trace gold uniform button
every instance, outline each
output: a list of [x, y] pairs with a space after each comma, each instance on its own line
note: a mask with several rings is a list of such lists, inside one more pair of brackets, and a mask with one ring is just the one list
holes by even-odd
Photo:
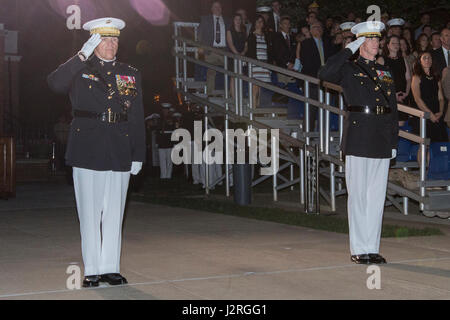
[[372, 78], [375, 80], [377, 80], [377, 77]]
[[353, 120], [353, 124], [356, 124], [358, 122], [354, 121]]
[[376, 98], [376, 101], [379, 102], [381, 100], [378, 98]]
[[108, 96], [108, 99], [111, 100], [112, 98], [112, 96]]
[[80, 132], [80, 128], [77, 128], [76, 131], [79, 132]]
[[363, 85], [363, 82], [361, 80], [361, 85]]
[[92, 89], [92, 85], [89, 85], [89, 89]]
[[112, 84], [108, 84], [108, 87], [112, 87]]
[[375, 87], [375, 91], [378, 91], [379, 89], [379, 87]]
[[109, 72], [107, 72], [108, 75], [112, 75], [111, 74], [110, 70]]

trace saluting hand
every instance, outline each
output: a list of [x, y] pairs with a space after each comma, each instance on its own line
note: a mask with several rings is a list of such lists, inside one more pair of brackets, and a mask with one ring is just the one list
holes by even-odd
[[95, 49], [100, 43], [102, 41], [101, 39], [101, 35], [99, 34], [93, 34], [89, 39], [83, 46], [81, 50], [79, 51], [78, 56], [79, 54], [81, 60], [85, 61], [86, 60], [91, 56]]
[[346, 47], [346, 48], [350, 49], [354, 54], [364, 42], [366, 39], [365, 37], [361, 37], [356, 40], [349, 43]]

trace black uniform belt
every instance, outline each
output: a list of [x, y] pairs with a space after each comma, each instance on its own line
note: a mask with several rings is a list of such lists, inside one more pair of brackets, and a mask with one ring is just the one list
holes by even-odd
[[348, 106], [347, 109], [350, 112], [358, 112], [368, 114], [372, 114], [379, 115], [391, 113], [391, 108], [383, 106], [374, 106], [376, 107], [368, 106]]
[[89, 111], [81, 110], [74, 110], [74, 117], [88, 118], [100, 120], [100, 121], [110, 123], [114, 123], [123, 122], [128, 120], [128, 117], [126, 113], [119, 113], [113, 112], [109, 110], [105, 112], [99, 113]]

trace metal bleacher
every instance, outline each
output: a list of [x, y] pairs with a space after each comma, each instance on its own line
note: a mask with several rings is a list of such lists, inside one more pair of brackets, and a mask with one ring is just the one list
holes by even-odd
[[[174, 22], [174, 52], [176, 70], [175, 81], [180, 98], [203, 107], [204, 113], [204, 129], [211, 123], [211, 113], [222, 115], [225, 122], [224, 127], [228, 130], [230, 123], [245, 123], [249, 129], [279, 129], [279, 170], [270, 176], [255, 176], [253, 186], [272, 177], [273, 191], [273, 200], [278, 202], [278, 191], [295, 185], [299, 186], [299, 200], [307, 212], [319, 212], [319, 193], [328, 203], [332, 211], [336, 211], [336, 197], [345, 194], [345, 164], [339, 147], [343, 131], [343, 123], [346, 112], [342, 90], [340, 86], [239, 55], [202, 45], [197, 40], [199, 23]], [[386, 204], [395, 206], [403, 215], [408, 215], [410, 200], [417, 202], [423, 215], [449, 218], [450, 206], [450, 148], [448, 144], [431, 145], [426, 135], [426, 121], [430, 115], [414, 108], [399, 104], [398, 110], [420, 120], [420, 135], [413, 134], [408, 127], [400, 128], [399, 136], [400, 140], [397, 160], [391, 168]], [[252, 70], [254, 66], [264, 67], [274, 74], [279, 73], [295, 78], [300, 87], [295, 90], [281, 88], [277, 83], [265, 83], [252, 78]], [[223, 56], [224, 67], [209, 64], [202, 60], [198, 49], [207, 50]], [[278, 93], [289, 97], [289, 104], [298, 109], [303, 119], [292, 117], [288, 104], [272, 103], [270, 98], [273, 93]], [[206, 80], [204, 76], [206, 68], [217, 71], [216, 91], [207, 96]], [[225, 175], [217, 181], [208, 181], [207, 171], [206, 193], [220, 181], [225, 181], [226, 195], [230, 196], [229, 166], [225, 166]], [[312, 105], [318, 108], [317, 127], [316, 131], [309, 127], [309, 119]], [[261, 89], [261, 104], [257, 109], [253, 100], [253, 86], [248, 84], [258, 85]], [[319, 100], [311, 99], [309, 92], [309, 84], [319, 85]], [[234, 98], [230, 93], [230, 77], [234, 78]], [[426, 153], [430, 148], [430, 165], [426, 167]], [[269, 147], [274, 148], [273, 144], [269, 142]], [[228, 147], [228, 140], [224, 146]]]

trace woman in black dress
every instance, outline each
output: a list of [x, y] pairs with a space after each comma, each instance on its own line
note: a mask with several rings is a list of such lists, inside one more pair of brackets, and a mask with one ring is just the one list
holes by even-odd
[[[382, 54], [377, 60], [378, 63], [385, 65], [389, 67], [393, 77], [396, 91], [396, 98], [398, 103], [409, 105], [409, 101], [408, 97], [411, 89], [411, 73], [407, 61], [403, 57], [400, 48], [400, 41], [399, 37], [394, 35], [387, 38]], [[408, 119], [408, 115], [402, 112], [399, 112], [399, 125], [403, 126]]]
[[[426, 123], [427, 138], [431, 138], [431, 142], [449, 142], [443, 115], [444, 107], [444, 98], [441, 84], [438, 77], [434, 72], [432, 65], [432, 57], [430, 52], [424, 52], [419, 55], [419, 57], [414, 67], [414, 72], [412, 80], [412, 91], [414, 99], [414, 106], [419, 109], [426, 112], [430, 112], [430, 118]], [[413, 130], [418, 135], [420, 131], [419, 118], [413, 117], [414, 121], [411, 123]]]
[[[227, 30], [227, 41], [228, 49], [233, 53], [237, 55], [241, 55], [245, 56], [247, 49], [246, 43], [247, 39], [247, 34], [245, 26], [243, 23], [242, 16], [236, 13], [233, 17], [232, 23], [229, 30]], [[234, 83], [235, 79], [231, 78], [230, 86], [231, 96], [234, 97]], [[229, 59], [228, 65], [228, 69], [234, 71], [234, 59]]]

